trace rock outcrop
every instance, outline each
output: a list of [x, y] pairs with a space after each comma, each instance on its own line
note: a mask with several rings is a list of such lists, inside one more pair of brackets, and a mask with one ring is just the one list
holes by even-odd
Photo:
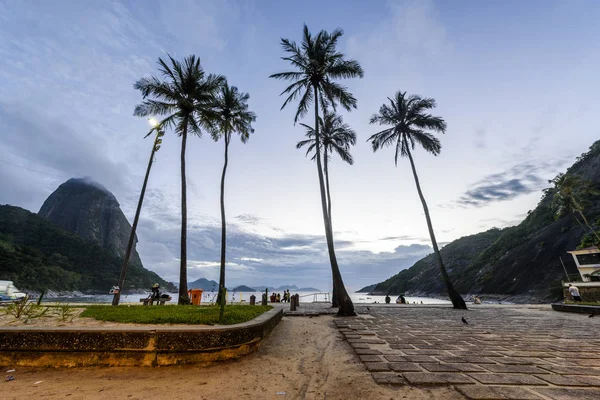
[[[117, 200], [111, 192], [101, 185], [87, 178], [72, 178], [59, 186], [44, 202], [38, 214], [54, 224], [66, 230], [75, 234], [85, 240], [95, 242], [110, 253], [122, 259], [125, 253], [131, 230], [131, 225], [123, 213]], [[142, 266], [141, 260], [134, 246], [130, 260], [130, 264]]]

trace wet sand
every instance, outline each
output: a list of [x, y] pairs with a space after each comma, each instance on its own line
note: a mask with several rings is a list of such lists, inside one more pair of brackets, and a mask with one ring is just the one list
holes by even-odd
[[[279, 399], [412, 399], [456, 399], [464, 398], [451, 388], [425, 389], [377, 385], [346, 341], [333, 325], [333, 316], [310, 317], [285, 317], [256, 353], [237, 360], [214, 364], [208, 367], [180, 366], [153, 368], [97, 368], [43, 369], [16, 367], [15, 381], [1, 382], [0, 399], [65, 399]], [[12, 366], [4, 366], [3, 375]]]

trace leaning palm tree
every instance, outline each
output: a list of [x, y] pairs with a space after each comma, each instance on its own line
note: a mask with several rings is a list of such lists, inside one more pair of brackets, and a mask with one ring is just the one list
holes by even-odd
[[440, 153], [441, 143], [430, 131], [445, 133], [446, 123], [442, 118], [433, 116], [427, 111], [436, 107], [435, 100], [430, 98], [422, 98], [416, 95], [407, 97], [406, 92], [398, 91], [393, 99], [388, 98], [390, 105], [384, 104], [380, 107], [379, 113], [372, 116], [370, 120], [370, 124], [378, 124], [390, 127], [373, 135], [367, 140], [372, 142], [373, 151], [377, 151], [383, 147], [395, 145], [395, 163], [397, 167], [398, 156], [407, 156], [410, 162], [417, 189], [424, 211], [434, 252], [440, 268], [442, 277], [446, 285], [448, 293], [454, 307], [458, 309], [467, 309], [466, 305], [463, 299], [453, 287], [443, 262], [435, 236], [427, 204], [421, 189], [411, 150], [414, 150], [417, 143], [428, 152], [436, 156]]
[[[154, 160], [155, 153], [159, 150], [162, 142], [162, 137], [164, 133], [161, 128], [157, 123], [145, 137], [149, 136], [154, 132], [156, 132], [154, 141], [147, 167], [136, 210], [123, 262], [121, 271], [117, 285], [117, 289], [114, 294], [112, 304], [114, 306], [118, 306], [120, 301], [120, 296], [124, 286], [124, 283], [128, 268], [128, 264], [136, 237], [136, 232], [142, 207], [149, 176]], [[155, 122], [155, 120], [151, 120], [151, 124]]]
[[337, 290], [336, 294], [339, 306], [338, 315], [347, 316], [355, 315], [353, 304], [344, 286], [335, 253], [333, 238], [333, 232], [327, 210], [327, 205], [321, 158], [321, 140], [318, 123], [319, 117], [319, 105], [325, 111], [329, 106], [335, 111], [338, 105], [349, 111], [356, 107], [357, 101], [347, 88], [339, 84], [334, 80], [360, 77], [364, 74], [362, 68], [357, 61], [344, 59], [344, 54], [336, 49], [339, 38], [343, 35], [342, 29], [337, 29], [330, 33], [322, 30], [315, 36], [311, 35], [306, 25], [304, 25], [302, 42], [300, 46], [293, 41], [286, 39], [281, 39], [281, 45], [287, 56], [281, 58], [290, 62], [296, 70], [270, 75], [271, 78], [293, 81], [280, 95], [288, 95], [281, 108], [282, 109], [295, 98], [300, 98], [294, 119], [294, 123], [307, 114], [310, 106], [314, 103], [315, 127], [315, 149], [324, 224], [329, 257], [333, 276], [333, 283]]
[[226, 224], [224, 199], [225, 181], [225, 177], [228, 164], [228, 151], [232, 133], [238, 133], [242, 142], [246, 143], [250, 136], [254, 131], [251, 124], [256, 121], [256, 116], [253, 112], [249, 110], [247, 102], [250, 96], [247, 93], [239, 92], [237, 87], [228, 85], [226, 82], [220, 89], [213, 107], [213, 110], [217, 115], [211, 134], [214, 140], [217, 141], [222, 137], [225, 143], [224, 164], [222, 172], [220, 194], [221, 219], [222, 225], [221, 250], [220, 269], [219, 290], [218, 301], [223, 310], [225, 303], [225, 298], [223, 292], [225, 285], [226, 239]]
[[[590, 205], [589, 197], [600, 195], [600, 192], [595, 188], [591, 182], [586, 181], [575, 175], [559, 173], [554, 179], [548, 182], [554, 184], [554, 195], [552, 200], [551, 207], [555, 213], [555, 218], [559, 218], [568, 212], [572, 213], [575, 219], [584, 230], [586, 229], [596, 237], [597, 246], [600, 246], [600, 236], [590, 224], [583, 211], [585, 207]], [[576, 216], [580, 216], [581, 220]]]
[[[337, 153], [341, 159], [351, 165], [353, 164], [353, 158], [350, 152], [350, 146], [356, 144], [356, 133], [351, 129], [349, 125], [344, 123], [342, 117], [333, 113], [325, 112], [324, 117], [319, 119], [322, 147], [323, 145], [323, 160], [325, 181], [327, 202], [327, 212], [330, 224], [332, 227], [331, 197], [330, 190], [328, 163], [329, 165], [330, 154]], [[312, 160], [316, 159], [316, 137], [314, 128], [308, 125], [300, 123], [307, 131], [306, 135], [308, 139], [298, 142], [296, 147], [299, 149], [308, 145], [306, 155], [313, 153]], [[337, 293], [336, 286], [333, 287], [332, 306], [338, 308]]]
[[142, 92], [144, 101], [135, 108], [134, 115], [139, 116], [159, 115], [165, 117], [158, 123], [165, 128], [172, 128], [176, 134], [182, 138], [181, 155], [181, 241], [179, 295], [178, 304], [189, 304], [189, 299], [187, 293], [187, 208], [185, 155], [188, 134], [201, 136], [203, 129], [209, 129], [216, 115], [212, 108], [216, 92], [224, 81], [224, 77], [212, 74], [206, 75], [200, 63], [200, 59], [193, 55], [186, 58], [181, 62], [168, 55], [170, 64], [159, 58], [158, 62], [160, 75], [163, 79], [153, 76], [140, 79], [134, 84], [134, 88]]

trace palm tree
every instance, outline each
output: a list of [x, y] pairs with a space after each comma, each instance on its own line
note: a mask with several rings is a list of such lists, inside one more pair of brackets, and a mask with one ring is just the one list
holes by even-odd
[[[356, 144], [356, 134], [347, 124], [343, 123], [342, 117], [333, 113], [325, 112], [323, 118], [319, 118], [320, 131], [324, 154], [323, 158], [327, 203], [327, 211], [330, 225], [332, 226], [331, 200], [328, 165], [330, 157], [329, 155], [335, 152], [339, 155], [341, 159], [351, 165], [353, 164], [353, 159], [350, 153], [350, 146]], [[307, 145], [308, 147], [306, 154], [314, 153], [312, 160], [316, 159], [316, 148], [315, 129], [305, 124], [300, 124], [307, 129], [306, 135], [308, 139], [298, 142], [297, 147], [299, 149]], [[337, 293], [336, 286], [333, 287], [332, 306], [338, 308]]]
[[185, 154], [188, 134], [201, 135], [203, 129], [209, 129], [216, 115], [212, 108], [216, 92], [224, 82], [224, 77], [212, 74], [206, 75], [200, 63], [200, 59], [193, 55], [184, 59], [183, 63], [168, 55], [170, 65], [159, 57], [158, 61], [160, 74], [163, 80], [153, 76], [140, 79], [134, 84], [134, 88], [141, 91], [144, 101], [135, 108], [134, 115], [139, 116], [159, 115], [165, 118], [158, 123], [165, 128], [171, 127], [177, 135], [182, 138], [181, 155], [181, 212], [182, 216], [181, 233], [180, 269], [179, 295], [178, 304], [189, 304], [189, 299], [187, 293], [187, 208]]
[[225, 182], [225, 177], [228, 164], [228, 150], [231, 138], [231, 134], [237, 132], [242, 142], [246, 143], [250, 136], [254, 131], [251, 124], [256, 121], [256, 115], [251, 111], [249, 111], [247, 102], [250, 96], [246, 93], [239, 92], [237, 87], [229, 85], [225, 82], [220, 89], [213, 108], [217, 115], [212, 131], [212, 137], [216, 141], [223, 137], [225, 144], [224, 163], [221, 180], [220, 202], [221, 210], [222, 229], [220, 269], [219, 290], [218, 301], [223, 309], [225, 303], [225, 299], [222, 295], [225, 285], [226, 240], [226, 224], [224, 198]]
[[136, 232], [148, 180], [156, 151], [158, 151], [162, 142], [161, 137], [165, 135], [160, 126], [161, 125], [155, 125], [152, 129], [145, 137], [147, 137], [156, 131], [156, 133], [147, 168], [137, 206], [126, 250], [122, 267], [117, 286], [118, 290], [114, 295], [112, 305], [114, 306], [118, 306], [120, 301], [120, 296], [124, 286], [124, 282], [128, 267], [128, 262], [130, 258], [136, 236]]
[[597, 196], [600, 192], [595, 188], [591, 182], [583, 180], [576, 175], [559, 173], [554, 179], [548, 182], [553, 183], [555, 192], [552, 200], [551, 207], [555, 213], [555, 218], [559, 218], [568, 212], [572, 213], [575, 219], [584, 230], [587, 230], [577, 216], [578, 214], [584, 222], [587, 228], [596, 238], [597, 242], [597, 246], [600, 246], [600, 237], [596, 231], [590, 224], [583, 212], [585, 207], [589, 205], [588, 197]]
[[296, 70], [274, 74], [269, 77], [294, 82], [281, 93], [288, 95], [281, 108], [282, 109], [291, 101], [300, 97], [294, 120], [294, 124], [308, 113], [310, 105], [314, 102], [315, 130], [315, 148], [323, 217], [329, 257], [333, 276], [333, 284], [337, 290], [336, 294], [339, 305], [338, 315], [345, 316], [351, 316], [355, 315], [353, 304], [344, 286], [335, 253], [332, 229], [328, 213], [321, 158], [321, 140], [319, 130], [319, 105], [325, 111], [329, 106], [335, 111], [338, 105], [349, 111], [356, 107], [357, 101], [347, 88], [339, 84], [333, 80], [360, 77], [364, 74], [362, 68], [356, 60], [345, 60], [344, 55], [336, 49], [337, 43], [343, 32], [340, 28], [330, 33], [322, 30], [315, 36], [311, 35], [306, 25], [304, 25], [302, 42], [299, 47], [293, 40], [281, 39], [281, 45], [287, 56], [281, 58], [290, 62]]
[[429, 212], [419, 181], [411, 151], [415, 148], [416, 143], [420, 144], [426, 151], [436, 156], [441, 152], [441, 142], [429, 131], [445, 133], [446, 123], [442, 118], [433, 116], [426, 111], [435, 108], [436, 104], [434, 99], [421, 97], [417, 95], [407, 97], [405, 92], [398, 91], [393, 99], [388, 98], [390, 105], [384, 104], [380, 107], [379, 113], [372, 116], [370, 120], [371, 124], [391, 126], [371, 136], [368, 140], [372, 142], [373, 152], [391, 145], [395, 145], [395, 163], [397, 167], [398, 156], [407, 156], [410, 162], [417, 189], [424, 211], [434, 252], [440, 268], [442, 277], [445, 283], [454, 308], [461, 309], [467, 309], [465, 302], [452, 285], [441, 256], [435, 236]]

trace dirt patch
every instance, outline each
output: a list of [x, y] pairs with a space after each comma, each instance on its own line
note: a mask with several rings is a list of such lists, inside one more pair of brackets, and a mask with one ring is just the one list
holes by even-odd
[[462, 399], [463, 397], [451, 388], [423, 389], [408, 387], [390, 387], [376, 384], [347, 343], [333, 326], [333, 317], [323, 316], [312, 318], [284, 318], [257, 352], [239, 360], [220, 363], [204, 368], [185, 366], [150, 368], [107, 368], [51, 369], [18, 368], [13, 374], [16, 380], [2, 383], [2, 393], [9, 399], [35, 398], [104, 399], [109, 398], [124, 399], [170, 398], [175, 399], [325, 399], [353, 399], [357, 398], [374, 399]]

